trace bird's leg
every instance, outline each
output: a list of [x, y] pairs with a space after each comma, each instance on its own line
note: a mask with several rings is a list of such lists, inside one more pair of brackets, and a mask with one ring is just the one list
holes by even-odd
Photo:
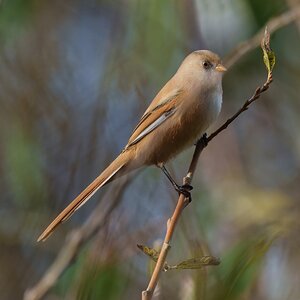
[[207, 133], [204, 133], [200, 139], [196, 141], [198, 142], [195, 143], [195, 147], [198, 143], [202, 142], [205, 147], [209, 144], [208, 143]]
[[183, 194], [185, 197], [189, 199], [189, 202], [193, 201], [192, 200], [190, 191], [194, 188], [191, 185], [187, 184], [182, 185], [178, 185], [172, 177], [166, 168], [163, 164], [159, 164], [158, 166], [163, 172], [171, 183], [175, 189], [179, 194]]

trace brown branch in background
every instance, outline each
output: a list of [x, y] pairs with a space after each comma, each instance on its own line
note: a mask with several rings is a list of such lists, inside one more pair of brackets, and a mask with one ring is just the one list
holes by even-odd
[[[286, 0], [288, 7], [292, 10], [298, 9], [296, 8], [299, 7], [300, 5], [300, 0]], [[299, 19], [295, 21], [295, 23], [297, 27], [299, 34], [300, 32], [300, 21]]]
[[[264, 37], [261, 44], [264, 55], [264, 61], [268, 71], [268, 75], [265, 83], [256, 89], [254, 93], [250, 98], [246, 100], [243, 106], [231, 117], [213, 133], [208, 137], [203, 137], [198, 141], [186, 176], [183, 180], [183, 184], [191, 184], [192, 179], [197, 166], [198, 160], [203, 150], [213, 138], [215, 138], [218, 134], [224, 130], [243, 112], [247, 110], [249, 106], [259, 98], [269, 87], [272, 82], [272, 72], [275, 62], [275, 55], [271, 50], [269, 44], [270, 37], [266, 27], [264, 33]], [[189, 199], [182, 194], [178, 197], [178, 201], [172, 216], [168, 221], [166, 234], [159, 254], [158, 259], [146, 290], [142, 291], [142, 300], [148, 300], [152, 299], [153, 294], [159, 279], [159, 277], [166, 263], [166, 257], [171, 246], [170, 243], [177, 223], [184, 209], [189, 203]]]
[[[107, 219], [120, 202], [120, 198], [129, 183], [129, 179], [119, 180], [119, 185], [111, 191], [108, 191], [96, 208], [94, 209], [92, 214], [82, 226], [70, 232], [61, 248], [61, 250], [58, 254], [57, 258], [45, 273], [38, 283], [33, 287], [27, 290], [24, 295], [24, 300], [35, 300], [42, 299], [49, 289], [53, 287], [63, 272], [70, 264], [77, 255], [82, 245], [86, 242], [100, 230]], [[109, 204], [104, 207], [102, 206], [105, 204]], [[105, 198], [109, 198], [107, 202]]]
[[[223, 60], [226, 67], [229, 68], [233, 66], [239, 59], [252, 50], [259, 46], [262, 39], [264, 35], [264, 29], [262, 29], [251, 38], [241, 43], [230, 52]], [[291, 23], [300, 19], [300, 5], [297, 5], [292, 9], [280, 15], [269, 20], [266, 25], [268, 27], [270, 34], [287, 25]]]

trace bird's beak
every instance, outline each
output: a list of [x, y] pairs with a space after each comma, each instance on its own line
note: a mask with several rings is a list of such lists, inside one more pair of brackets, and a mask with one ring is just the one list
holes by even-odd
[[227, 71], [227, 70], [223, 65], [219, 63], [215, 68], [216, 70], [217, 71], [222, 73]]

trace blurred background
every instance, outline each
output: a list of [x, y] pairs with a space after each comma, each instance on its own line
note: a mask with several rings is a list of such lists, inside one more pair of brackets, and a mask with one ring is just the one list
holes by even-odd
[[[92, 235], [77, 247], [73, 258], [46, 294], [36, 299], [140, 299], [140, 293], [147, 285], [152, 265], [148, 258], [136, 247], [137, 243], [153, 246], [158, 244], [165, 234], [165, 224], [177, 200], [177, 195], [158, 168], [151, 167], [108, 185], [45, 242], [37, 244], [36, 239], [45, 227], [83, 188], [95, 178], [122, 149], [139, 118], [157, 92], [172, 75], [187, 54], [196, 49], [210, 49], [225, 57], [242, 41], [249, 39], [273, 17], [298, 8], [298, 0], [189, 0], [185, 1], [137, 0], [110, 1], [90, 0], [43, 1], [31, 0], [1, 0], [0, 6], [0, 187], [2, 194], [0, 203], [0, 293], [2, 300], [23, 299], [24, 292], [39, 282], [70, 238], [70, 233], [83, 224], [97, 208], [102, 222]], [[271, 36], [271, 44], [277, 56], [273, 85], [248, 111], [209, 144], [202, 154], [194, 180], [193, 201], [185, 210], [174, 237], [168, 261], [171, 265], [188, 258], [209, 255], [220, 257], [222, 264], [198, 270], [170, 271], [163, 274], [154, 299], [244, 299], [299, 299], [300, 240], [299, 236], [300, 190], [300, 101], [300, 25], [299, 20], [281, 28]], [[261, 51], [258, 47], [238, 60], [225, 75], [224, 82], [224, 102], [221, 116], [210, 132], [235, 111], [266, 78]], [[167, 166], [179, 183], [188, 167], [194, 149], [190, 149]]]

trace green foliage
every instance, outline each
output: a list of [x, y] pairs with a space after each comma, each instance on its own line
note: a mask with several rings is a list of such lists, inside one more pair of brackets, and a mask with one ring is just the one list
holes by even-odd
[[160, 84], [161, 79], [170, 74], [170, 66], [173, 70], [173, 62], [175, 57], [179, 54], [178, 49], [179, 43], [184, 37], [184, 33], [181, 24], [179, 1], [173, 1], [176, 2], [172, 5], [167, 1], [154, 0], [150, 1], [146, 0], [138, 1], [135, 0], [130, 2], [131, 4], [131, 20], [129, 20], [129, 26], [128, 31], [130, 35], [127, 40], [129, 46], [128, 53], [134, 56], [133, 59], [138, 61], [142, 69], [148, 68], [147, 70], [154, 81], [158, 80], [157, 84]]
[[265, 31], [265, 35], [263, 40], [262, 41], [261, 46], [263, 53], [263, 59], [268, 72], [268, 76], [270, 76], [275, 65], [275, 62], [276, 60], [274, 51], [271, 50], [270, 45], [270, 35], [266, 27]]
[[141, 251], [147, 255], [155, 262], [157, 262], [159, 254], [159, 251], [156, 250], [152, 248], [142, 245], [137, 245], [137, 246]]
[[42, 204], [41, 199], [46, 189], [42, 171], [41, 158], [40, 156], [41, 150], [36, 142], [27, 134], [23, 131], [21, 127], [15, 124], [15, 129], [6, 137], [5, 150], [5, 160], [7, 181], [11, 187], [11, 191], [16, 204], [21, 207], [27, 207], [33, 204]]
[[[200, 269], [204, 267], [205, 266], [212, 265], [216, 265], [220, 264], [220, 260], [219, 259], [212, 256], [203, 256], [201, 257], [197, 257], [185, 260], [179, 263], [174, 265], [170, 265], [166, 263], [165, 262], [164, 269], [165, 271], [169, 270], [182, 269]], [[152, 248], [142, 245], [137, 245], [137, 246], [142, 252], [148, 256], [155, 262], [157, 262], [159, 255], [160, 252]]]
[[64, 297], [71, 295], [79, 300], [89, 300], [100, 299], [115, 300], [120, 299], [120, 296], [129, 278], [123, 274], [120, 265], [114, 264], [102, 263], [98, 261], [94, 261], [89, 256], [89, 249], [84, 249], [79, 258], [73, 266], [69, 267], [55, 287], [56, 292], [61, 296]]
[[231, 300], [238, 299], [240, 295], [252, 286], [257, 277], [258, 273], [262, 266], [264, 257], [274, 240], [266, 237], [253, 237], [245, 240], [233, 247], [222, 257], [222, 263], [219, 267], [215, 269], [218, 274], [217, 277], [221, 280], [217, 283], [218, 287], [217, 292], [213, 299]]
[[89, 266], [84, 272], [79, 284], [78, 293], [77, 299], [83, 300], [104, 299], [111, 300], [116, 299], [120, 299], [121, 293], [125, 286], [127, 279], [122, 273], [116, 265], [108, 265], [100, 266]]
[[33, 0], [5, 0], [1, 1], [0, 8], [0, 36], [7, 38], [11, 38], [15, 36], [24, 26], [28, 20], [32, 12], [33, 6]]
[[255, 13], [254, 16], [257, 22], [259, 28], [265, 25], [265, 24], [270, 18], [283, 12], [286, 8], [286, 2], [282, 0], [269, 0], [265, 1], [257, 0], [247, 0], [248, 3], [252, 9]]
[[218, 265], [220, 264], [220, 260], [219, 259], [212, 256], [204, 256], [202, 257], [198, 258], [193, 258], [185, 260], [181, 262], [174, 266], [171, 266], [170, 269], [200, 269], [204, 267], [204, 266], [213, 265]]

